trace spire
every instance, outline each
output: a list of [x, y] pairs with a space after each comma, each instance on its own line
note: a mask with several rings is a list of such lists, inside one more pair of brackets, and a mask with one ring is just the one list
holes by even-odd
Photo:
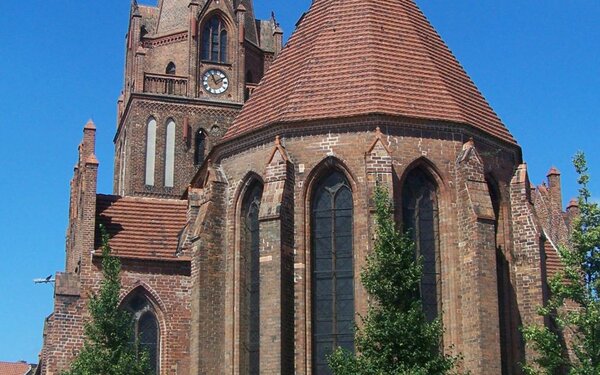
[[494, 112], [442, 40], [412, 0], [315, 0], [286, 46], [270, 68], [255, 92], [226, 134], [225, 139], [277, 123], [289, 123], [376, 114], [445, 121], [468, 125], [509, 143], [516, 144], [515, 140]]

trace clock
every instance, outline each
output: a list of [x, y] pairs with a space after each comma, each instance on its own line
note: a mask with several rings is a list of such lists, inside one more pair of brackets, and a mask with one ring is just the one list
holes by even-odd
[[228, 89], [229, 83], [228, 79], [226, 75], [223, 71], [216, 69], [209, 69], [203, 74], [202, 79], [202, 84], [205, 90], [210, 93], [215, 94], [222, 94]]

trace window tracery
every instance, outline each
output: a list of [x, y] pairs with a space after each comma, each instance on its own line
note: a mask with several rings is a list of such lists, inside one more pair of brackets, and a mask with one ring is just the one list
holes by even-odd
[[314, 189], [311, 212], [312, 254], [312, 335], [313, 373], [317, 375], [332, 374], [327, 362], [327, 355], [331, 354], [335, 348], [341, 347], [354, 351], [354, 282], [353, 259], [353, 207], [352, 192], [346, 179], [342, 173], [335, 171], [324, 177]]
[[130, 298], [125, 307], [132, 315], [133, 319], [133, 336], [130, 342], [133, 345], [137, 345], [136, 349], [138, 353], [146, 351], [148, 355], [151, 369], [153, 374], [158, 374], [160, 369], [160, 360], [159, 356], [160, 344], [160, 331], [157, 318], [153, 308], [149, 301], [143, 295], [137, 294]]
[[247, 358], [248, 374], [253, 375], [260, 375], [260, 253], [260, 238], [259, 215], [261, 196], [262, 198], [263, 186], [259, 182], [255, 182], [246, 192], [242, 205], [241, 219], [242, 239], [243, 279], [244, 306], [242, 308], [246, 325], [245, 339], [242, 343], [247, 352]]
[[436, 319], [441, 314], [441, 271], [439, 245], [439, 220], [437, 186], [423, 170], [416, 168], [407, 174], [402, 190], [402, 212], [404, 229], [410, 231], [414, 239], [417, 255], [423, 258], [423, 273], [420, 288], [420, 296], [426, 317], [429, 321]]

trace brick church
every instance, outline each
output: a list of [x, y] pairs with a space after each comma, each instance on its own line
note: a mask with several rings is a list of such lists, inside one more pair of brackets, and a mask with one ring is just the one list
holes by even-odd
[[87, 301], [102, 280], [99, 223], [108, 228], [112, 250], [122, 261], [122, 306], [131, 312], [140, 347], [148, 349], [156, 375], [330, 374], [325, 356], [339, 345], [353, 350], [353, 327], [358, 315], [366, 313], [368, 297], [358, 278], [374, 242], [372, 190], [379, 183], [392, 194], [397, 224], [413, 231], [417, 250], [425, 262], [420, 291], [427, 317], [443, 319], [445, 351], [463, 354], [462, 366], [473, 374], [520, 374], [518, 364], [533, 354], [524, 346], [519, 326], [542, 321], [535, 311], [547, 297], [546, 281], [559, 264], [556, 246], [567, 242], [570, 222], [578, 209], [573, 201], [564, 213], [559, 172], [552, 168], [544, 185], [531, 185], [520, 147], [413, 0], [314, 0], [284, 48], [283, 33], [275, 19], [256, 20], [251, 0], [159, 0], [155, 7], [132, 3], [125, 49], [124, 88], [119, 98], [114, 161], [114, 194], [97, 194], [98, 161], [95, 156], [95, 124], [86, 123], [71, 186], [65, 271], [56, 275], [54, 310], [46, 321], [39, 373], [57, 375], [66, 368], [82, 346]]

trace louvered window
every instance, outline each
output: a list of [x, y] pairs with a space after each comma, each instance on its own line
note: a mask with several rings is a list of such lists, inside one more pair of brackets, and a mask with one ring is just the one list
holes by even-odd
[[227, 63], [227, 51], [228, 35], [223, 21], [217, 15], [208, 20], [203, 28], [202, 43], [202, 52], [201, 56], [202, 60], [206, 61], [223, 63]]
[[312, 337], [313, 375], [331, 374], [326, 357], [338, 346], [354, 351], [354, 283], [353, 260], [353, 208], [352, 193], [344, 175], [339, 172], [334, 172], [323, 178], [315, 189], [312, 202], [311, 222], [312, 234]]
[[404, 228], [411, 231], [415, 243], [417, 254], [423, 257], [423, 274], [420, 287], [420, 294], [425, 314], [430, 321], [438, 317], [441, 311], [441, 278], [439, 245], [437, 188], [433, 181], [421, 169], [415, 169], [408, 174], [402, 190], [402, 203]]

